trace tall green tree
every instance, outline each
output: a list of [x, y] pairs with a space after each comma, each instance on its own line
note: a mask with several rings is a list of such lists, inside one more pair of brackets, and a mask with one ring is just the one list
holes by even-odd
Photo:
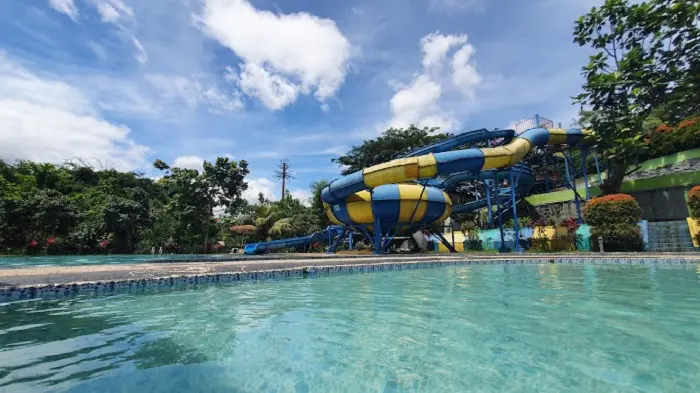
[[394, 158], [417, 148], [425, 146], [448, 138], [451, 134], [439, 133], [435, 132], [439, 129], [435, 127], [431, 128], [429, 127], [419, 128], [412, 125], [407, 128], [391, 128], [385, 131], [378, 137], [374, 139], [364, 141], [362, 145], [352, 147], [348, 153], [333, 160], [333, 162], [344, 168], [342, 172], [343, 175], [351, 174], [364, 168], [389, 161]]
[[582, 46], [591, 47], [595, 52], [583, 70], [584, 81], [583, 93], [575, 97], [575, 101], [593, 110], [597, 114], [590, 119], [592, 128], [596, 131], [600, 147], [604, 150], [607, 170], [607, 178], [601, 188], [605, 194], [619, 192], [623, 179], [638, 161], [644, 149], [642, 128], [644, 120], [654, 109], [674, 102], [671, 116], [679, 118], [700, 111], [700, 29], [699, 25], [700, 3], [686, 0], [654, 0], [633, 4], [627, 0], [606, 0], [603, 6], [595, 8], [577, 20], [574, 31], [574, 42]]
[[324, 179], [313, 182], [310, 186], [312, 195], [310, 208], [312, 212], [318, 219], [320, 226], [324, 228], [330, 225], [330, 221], [325, 211], [323, 204], [322, 197], [321, 199], [322, 190], [330, 184], [329, 180]]

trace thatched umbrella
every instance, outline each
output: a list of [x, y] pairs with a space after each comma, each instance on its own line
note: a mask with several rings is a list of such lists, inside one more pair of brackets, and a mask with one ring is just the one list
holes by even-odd
[[230, 227], [230, 230], [235, 233], [243, 235], [243, 247], [247, 242], [247, 236], [250, 235], [256, 236], [257, 232], [257, 227], [253, 225], [238, 225]]
[[245, 235], [255, 235], [257, 230], [257, 228], [253, 225], [238, 225], [230, 227], [230, 230], [235, 233]]

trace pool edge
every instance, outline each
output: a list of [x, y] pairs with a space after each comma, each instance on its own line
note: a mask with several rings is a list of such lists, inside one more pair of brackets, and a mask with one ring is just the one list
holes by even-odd
[[81, 295], [104, 295], [120, 293], [136, 293], [187, 289], [206, 285], [250, 281], [326, 275], [418, 269], [445, 266], [551, 264], [626, 265], [686, 265], [700, 263], [700, 259], [689, 257], [662, 258], [656, 257], [632, 257], [616, 258], [584, 257], [540, 257], [536, 258], [515, 258], [479, 259], [390, 262], [373, 262], [353, 264], [319, 265], [299, 266], [286, 268], [262, 269], [245, 272], [222, 272], [173, 275], [166, 277], [131, 279], [124, 279], [46, 284], [12, 285], [0, 288], [0, 303], [26, 300], [60, 298]]

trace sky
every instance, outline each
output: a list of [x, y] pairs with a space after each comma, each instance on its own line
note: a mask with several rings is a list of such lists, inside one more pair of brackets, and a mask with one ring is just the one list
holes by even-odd
[[578, 111], [570, 97], [580, 93], [580, 69], [587, 61], [588, 51], [572, 42], [573, 21], [603, 0], [274, 0], [7, 0], [0, 3], [0, 159], [10, 162], [22, 159], [56, 163], [79, 159], [96, 167], [135, 171], [154, 178], [160, 175], [151, 165], [157, 157], [174, 166], [196, 169], [219, 156], [248, 160], [251, 172], [244, 197], [252, 201], [261, 192], [271, 199], [279, 198], [281, 186], [272, 174], [281, 159], [288, 159], [296, 175], [288, 186], [294, 196], [307, 199], [311, 181], [338, 177], [340, 170], [331, 160], [392, 126], [439, 126], [442, 131], [457, 132], [481, 128], [505, 128], [537, 114], [569, 126]]

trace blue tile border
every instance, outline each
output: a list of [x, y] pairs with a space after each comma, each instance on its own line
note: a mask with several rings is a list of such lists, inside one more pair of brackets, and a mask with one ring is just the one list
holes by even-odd
[[579, 257], [544, 258], [493, 259], [405, 262], [393, 262], [324, 266], [313, 266], [239, 273], [219, 273], [130, 280], [123, 280], [47, 285], [35, 285], [0, 288], [0, 302], [8, 302], [21, 300], [58, 298], [79, 295], [97, 295], [125, 293], [154, 292], [195, 288], [203, 285], [232, 283], [237, 282], [345, 274], [404, 270], [449, 266], [490, 265], [530, 265], [551, 264], [590, 265], [648, 265], [659, 266], [700, 264], [700, 258], [659, 258], [637, 257], [609, 258]]

